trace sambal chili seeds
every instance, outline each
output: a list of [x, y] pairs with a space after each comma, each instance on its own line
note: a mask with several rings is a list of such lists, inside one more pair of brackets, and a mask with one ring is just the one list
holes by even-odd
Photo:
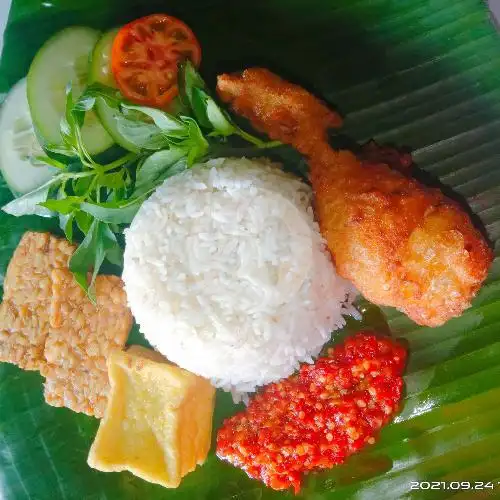
[[292, 487], [299, 492], [303, 474], [312, 471], [330, 468], [340, 463], [367, 444], [373, 444], [380, 428], [387, 423], [398, 409], [403, 387], [402, 375], [406, 359], [406, 351], [401, 345], [388, 338], [381, 338], [369, 332], [361, 332], [349, 338], [342, 344], [328, 351], [328, 356], [320, 358], [313, 364], [302, 366], [298, 374], [266, 387], [250, 401], [248, 408], [225, 421], [217, 435], [217, 456], [243, 469], [249, 476], [260, 480], [273, 489], [280, 490]]

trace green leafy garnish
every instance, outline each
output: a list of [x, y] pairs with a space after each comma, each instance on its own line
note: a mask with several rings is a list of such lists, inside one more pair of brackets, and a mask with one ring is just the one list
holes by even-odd
[[50, 190], [62, 182], [62, 176], [57, 176], [34, 190], [20, 197], [15, 199], [3, 206], [2, 210], [7, 213], [14, 216], [31, 215], [36, 215], [44, 217], [50, 217], [53, 215], [51, 211], [42, 205], [48, 198]]
[[[87, 291], [90, 299], [95, 303], [95, 292], [94, 285], [96, 277], [101, 266], [106, 257], [112, 263], [118, 265], [122, 265], [122, 251], [113, 232], [108, 228], [106, 224], [94, 219], [84, 239], [70, 259], [69, 268], [78, 283], [83, 289]], [[93, 270], [89, 281], [88, 275], [91, 269]]]
[[61, 229], [64, 233], [67, 239], [71, 243], [73, 243], [74, 225], [74, 220], [75, 216], [74, 212], [69, 214], [59, 214], [59, 225]]
[[[135, 105], [127, 100], [115, 89], [96, 83], [87, 87], [79, 98], [75, 98], [71, 85], [67, 85], [65, 113], [60, 122], [61, 143], [46, 146], [47, 155], [38, 159], [57, 169], [58, 174], [45, 184], [4, 206], [4, 211], [15, 216], [34, 215], [59, 218], [59, 226], [70, 242], [77, 239], [82, 241], [71, 258], [69, 267], [75, 278], [91, 299], [95, 300], [94, 282], [104, 260], [118, 266], [122, 266], [122, 249], [116, 236], [130, 224], [143, 202], [166, 179], [187, 169], [209, 157], [220, 156], [223, 150], [229, 151], [227, 141], [230, 136], [238, 137], [251, 145], [252, 150], [279, 146], [278, 142], [267, 142], [243, 130], [233, 122], [229, 115], [211, 96], [204, 82], [191, 63], [186, 61], [179, 69], [179, 87], [182, 100], [177, 105], [175, 114], [158, 109]], [[115, 112], [118, 130], [136, 149], [132, 152], [123, 152], [110, 163], [102, 163], [90, 155], [83, 141], [81, 132], [87, 113], [93, 110], [97, 98], [103, 99]]]
[[130, 224], [141, 205], [143, 201], [143, 198], [138, 197], [129, 201], [118, 203], [111, 202], [98, 204], [85, 202], [80, 204], [80, 209], [98, 220], [102, 222], [114, 224]]
[[180, 147], [172, 146], [174, 147], [156, 152], [146, 158], [138, 167], [136, 174], [135, 190], [134, 195], [139, 196], [147, 192], [151, 186], [158, 182], [158, 180], [166, 170], [170, 168], [185, 156], [185, 150]]

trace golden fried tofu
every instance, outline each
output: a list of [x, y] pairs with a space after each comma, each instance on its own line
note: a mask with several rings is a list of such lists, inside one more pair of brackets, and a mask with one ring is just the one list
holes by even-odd
[[47, 403], [56, 406], [62, 406], [100, 418], [103, 414], [106, 406], [109, 388], [106, 359], [114, 349], [121, 349], [125, 344], [133, 319], [128, 307], [122, 281], [117, 276], [98, 276], [95, 283], [97, 305], [92, 304], [84, 292], [75, 281], [72, 274], [66, 269], [54, 269], [51, 274], [52, 290], [52, 297], [50, 305], [50, 332], [46, 339], [44, 353], [45, 363], [41, 368], [41, 373], [46, 378], [44, 394]]
[[27, 232], [23, 236], [9, 264], [4, 282], [4, 291], [3, 302], [0, 306], [0, 361], [13, 363], [24, 369], [31, 370], [38, 370], [45, 363], [43, 352], [46, 339], [49, 332], [49, 313], [52, 290], [51, 273], [53, 269], [66, 268], [75, 247], [64, 240], [45, 233]]
[[107, 408], [88, 457], [88, 464], [92, 467], [106, 472], [127, 470], [147, 481], [171, 488], [177, 487], [183, 477], [205, 461], [210, 447], [215, 389], [207, 380], [171, 364], [161, 355], [144, 347], [134, 346], [125, 351], [115, 351], [110, 356], [108, 362], [111, 391]]

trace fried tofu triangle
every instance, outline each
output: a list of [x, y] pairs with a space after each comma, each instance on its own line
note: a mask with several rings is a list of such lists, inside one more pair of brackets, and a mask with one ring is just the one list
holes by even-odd
[[209, 381], [171, 364], [157, 352], [138, 346], [132, 346], [126, 351], [114, 351], [108, 359], [108, 365], [111, 389], [108, 405], [88, 457], [88, 464], [92, 467], [105, 472], [128, 470], [142, 479], [169, 488], [177, 488], [183, 477], [205, 461], [210, 447], [213, 411], [215, 398], [215, 389]]
[[485, 240], [459, 205], [446, 197], [438, 189], [431, 189], [387, 165], [359, 160], [351, 151], [331, 149], [327, 139], [327, 128], [334, 126], [323, 104], [303, 89], [289, 83], [261, 68], [246, 69], [241, 76], [221, 75], [218, 79], [218, 92], [222, 100], [232, 105], [234, 111], [248, 118], [252, 124], [272, 137], [295, 147], [308, 158], [317, 214], [322, 232], [334, 259], [338, 273], [345, 278], [350, 279], [365, 297], [376, 304], [396, 307], [420, 325], [437, 326], [459, 315], [468, 307], [487, 275], [494, 255]]

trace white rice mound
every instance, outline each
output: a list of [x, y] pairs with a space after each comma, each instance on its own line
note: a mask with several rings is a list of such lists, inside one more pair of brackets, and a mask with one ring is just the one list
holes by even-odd
[[343, 315], [356, 313], [351, 304], [356, 292], [351, 285], [337, 275], [313, 216], [311, 188], [297, 178], [284, 172], [268, 160], [233, 159], [221, 158], [202, 164], [166, 180], [142, 206], [126, 233], [125, 263], [123, 276], [130, 306], [143, 334], [151, 344], [171, 361], [186, 369], [209, 379], [217, 386], [236, 393], [252, 392], [257, 387], [288, 376], [298, 368], [300, 362], [311, 362], [331, 336], [331, 331], [345, 325]]

